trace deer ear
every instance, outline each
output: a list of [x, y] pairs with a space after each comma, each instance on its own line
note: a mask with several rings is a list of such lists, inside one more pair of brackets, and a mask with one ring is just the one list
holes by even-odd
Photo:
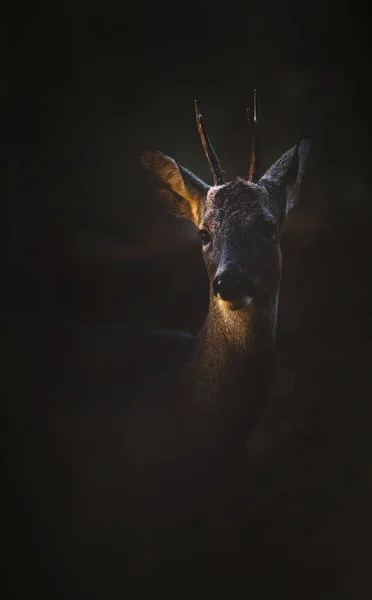
[[302, 137], [298, 144], [289, 150], [279, 158], [263, 176], [259, 183], [268, 189], [268, 190], [279, 187], [280, 197], [284, 205], [285, 216], [291, 208], [295, 205], [298, 199], [300, 187], [303, 178], [306, 161], [310, 150], [311, 144], [310, 138]]
[[199, 221], [200, 209], [201, 202], [206, 196], [210, 187], [192, 173], [180, 165], [173, 159], [158, 151], [150, 148], [142, 148], [140, 151], [140, 162], [147, 175], [154, 185], [159, 195], [165, 199], [171, 207], [173, 213], [177, 216], [190, 219], [197, 225]]

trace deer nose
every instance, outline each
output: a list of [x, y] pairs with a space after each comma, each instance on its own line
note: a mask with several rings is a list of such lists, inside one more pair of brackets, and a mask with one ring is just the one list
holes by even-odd
[[257, 286], [257, 282], [252, 280], [252, 281], [242, 274], [235, 274], [228, 272], [217, 275], [213, 283], [213, 288], [215, 296], [219, 296], [223, 301], [233, 302], [238, 300], [245, 296], [255, 297], [258, 291]]
[[221, 297], [221, 299], [227, 301], [231, 301], [236, 300], [240, 295], [241, 291], [241, 278], [238, 276], [227, 272], [219, 275], [216, 277], [213, 283], [214, 294]]

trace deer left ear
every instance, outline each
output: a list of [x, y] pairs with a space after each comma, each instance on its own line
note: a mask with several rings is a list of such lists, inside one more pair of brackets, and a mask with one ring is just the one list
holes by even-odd
[[170, 157], [152, 148], [141, 148], [140, 153], [140, 162], [147, 175], [153, 183], [160, 197], [164, 198], [170, 207], [173, 213], [177, 216], [189, 219], [198, 225], [199, 219], [200, 206], [211, 187]]
[[303, 137], [298, 144], [282, 155], [263, 176], [258, 183], [270, 190], [279, 187], [280, 192], [280, 196], [284, 204], [283, 208], [286, 214], [298, 201], [299, 192], [304, 173], [306, 161], [311, 147], [311, 142], [309, 137]]

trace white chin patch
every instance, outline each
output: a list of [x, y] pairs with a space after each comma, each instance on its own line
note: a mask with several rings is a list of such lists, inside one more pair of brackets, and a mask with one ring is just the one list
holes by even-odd
[[220, 304], [229, 310], [235, 311], [238, 310], [245, 308], [253, 302], [253, 298], [249, 296], [246, 296], [235, 302], [224, 301], [218, 295], [218, 300]]

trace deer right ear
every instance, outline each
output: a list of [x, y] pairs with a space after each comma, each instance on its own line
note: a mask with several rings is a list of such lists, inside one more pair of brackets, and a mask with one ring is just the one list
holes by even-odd
[[311, 142], [309, 137], [303, 137], [298, 144], [282, 155], [263, 176], [258, 183], [269, 189], [273, 187], [279, 189], [282, 206], [285, 215], [297, 202], [301, 183], [303, 178], [306, 161], [311, 147]]
[[201, 180], [192, 173], [180, 165], [173, 159], [158, 151], [151, 148], [141, 148], [139, 155], [141, 164], [146, 174], [154, 185], [158, 194], [165, 199], [170, 206], [173, 213], [177, 216], [190, 219], [198, 226], [200, 218], [200, 206], [207, 194], [210, 186]]

